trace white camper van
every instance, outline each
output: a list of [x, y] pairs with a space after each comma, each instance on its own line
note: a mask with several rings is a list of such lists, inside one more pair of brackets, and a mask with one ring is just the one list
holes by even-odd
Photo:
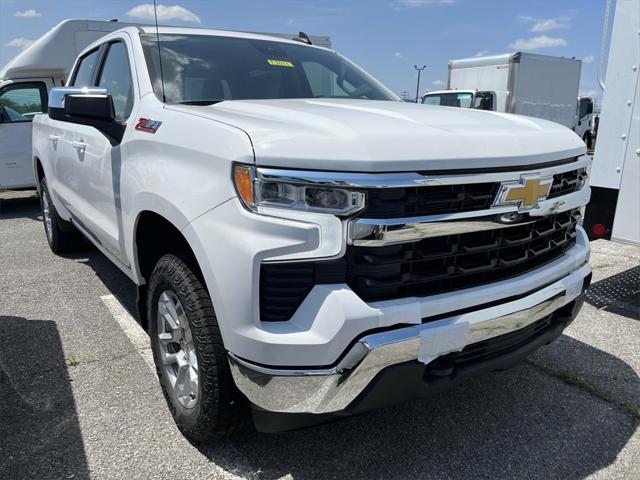
[[519, 52], [499, 55], [453, 60], [449, 62], [448, 90], [428, 92], [422, 98], [422, 103], [437, 105], [473, 108], [526, 115], [551, 120], [573, 129], [576, 124], [576, 110], [581, 68], [581, 60]]
[[48, 91], [55, 86], [62, 86], [77, 55], [88, 45], [108, 33], [130, 25], [117, 22], [77, 20], [68, 20], [60, 23], [15, 57], [0, 71], [0, 189], [35, 187], [35, 181], [31, 158], [31, 122], [35, 114], [45, 111], [48, 101]]
[[[139, 24], [110, 21], [67, 20], [58, 24], [10, 61], [0, 72], [0, 189], [14, 189], [36, 187], [31, 156], [31, 122], [34, 116], [45, 111], [48, 101], [48, 93], [52, 87], [64, 85], [74, 61], [81, 51], [96, 40], [109, 33], [128, 26], [144, 26]], [[310, 41], [314, 44], [325, 47], [331, 47], [330, 38], [326, 36], [309, 36]], [[296, 34], [285, 34], [269, 33], [268, 35], [292, 39]]]

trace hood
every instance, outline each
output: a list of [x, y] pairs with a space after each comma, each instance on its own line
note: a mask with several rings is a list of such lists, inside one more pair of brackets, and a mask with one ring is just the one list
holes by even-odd
[[433, 106], [403, 102], [338, 99], [284, 99], [280, 100], [243, 100], [227, 101], [209, 106], [174, 105], [168, 108], [213, 119], [243, 129], [252, 141], [257, 165], [288, 168], [366, 172], [484, 168], [529, 165], [559, 160], [587, 153], [585, 145], [574, 132], [558, 124], [530, 117], [458, 108]]

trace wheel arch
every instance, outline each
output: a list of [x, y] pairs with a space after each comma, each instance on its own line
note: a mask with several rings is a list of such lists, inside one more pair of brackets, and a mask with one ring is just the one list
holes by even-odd
[[45, 173], [44, 168], [40, 159], [38, 156], [34, 156], [33, 162], [34, 174], [36, 181], [36, 186], [39, 192], [41, 180], [45, 177]]
[[191, 267], [196, 275], [206, 287], [206, 284], [194, 249], [179, 227], [179, 222], [170, 219], [154, 210], [142, 210], [137, 214], [134, 226], [132, 239], [133, 271], [138, 280], [138, 293], [137, 306], [139, 318], [145, 327], [147, 322], [146, 313], [146, 290], [152, 272], [157, 262], [163, 255], [171, 253], [177, 256]]

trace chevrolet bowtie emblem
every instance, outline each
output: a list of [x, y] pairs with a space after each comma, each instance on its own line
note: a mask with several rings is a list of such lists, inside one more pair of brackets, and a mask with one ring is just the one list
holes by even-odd
[[553, 180], [551, 176], [543, 178], [537, 175], [522, 176], [520, 181], [505, 183], [501, 185], [493, 205], [494, 207], [501, 206], [516, 205], [521, 210], [525, 210], [533, 208], [537, 206], [539, 201], [545, 199], [549, 193]]

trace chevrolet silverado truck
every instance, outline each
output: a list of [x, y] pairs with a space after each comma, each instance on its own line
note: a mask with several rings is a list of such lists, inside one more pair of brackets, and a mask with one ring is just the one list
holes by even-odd
[[81, 53], [65, 86], [51, 90], [48, 112], [34, 118], [33, 157], [47, 239], [54, 254], [72, 252], [87, 238], [138, 286], [138, 316], [149, 332], [159, 381], [174, 419], [184, 435], [197, 442], [220, 438], [242, 425], [250, 412], [258, 430], [280, 432], [439, 392], [477, 374], [505, 369], [559, 336], [578, 313], [591, 276], [589, 243], [581, 225], [581, 209], [589, 199], [585, 145], [571, 130], [549, 121], [509, 114], [406, 103], [360, 68], [336, 52], [300, 41], [243, 33], [200, 29], [129, 27], [104, 36]]

